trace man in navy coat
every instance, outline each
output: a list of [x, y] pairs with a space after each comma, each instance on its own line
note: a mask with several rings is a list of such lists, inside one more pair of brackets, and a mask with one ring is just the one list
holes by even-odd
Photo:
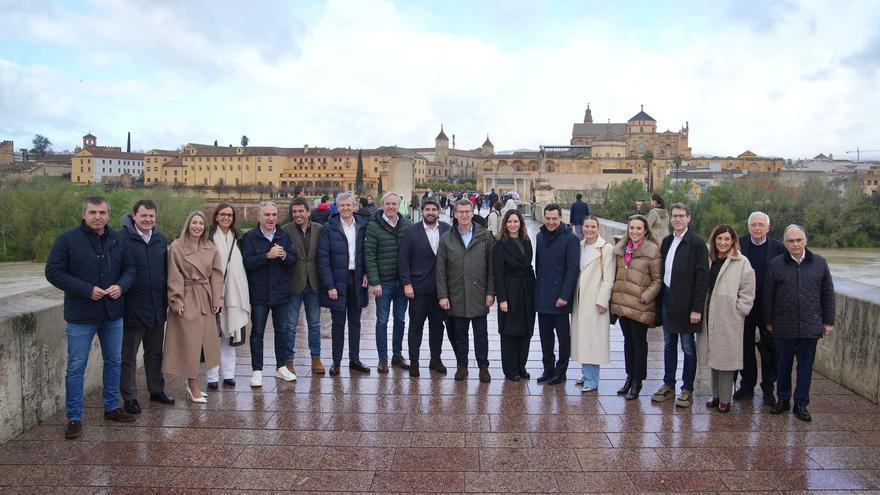
[[[536, 266], [535, 305], [538, 316], [539, 329], [543, 358], [544, 373], [536, 380], [540, 383], [546, 382], [550, 385], [562, 383], [565, 379], [570, 357], [571, 340], [570, 331], [570, 315], [574, 292], [579, 272], [579, 247], [578, 240], [570, 230], [561, 224], [561, 209], [558, 204], [548, 204], [544, 209], [544, 223], [536, 237]], [[557, 337], [559, 344], [559, 360], [555, 360], [554, 348]]]
[[259, 226], [247, 232], [242, 238], [242, 249], [243, 263], [247, 273], [251, 306], [252, 330], [250, 340], [252, 367], [251, 387], [262, 387], [263, 351], [263, 337], [270, 310], [272, 312], [276, 361], [274, 377], [293, 382], [297, 379], [292, 361], [293, 355], [289, 337], [293, 307], [289, 272], [295, 264], [296, 256], [290, 236], [282, 229], [277, 227], [277, 205], [269, 200], [259, 204]]
[[408, 340], [410, 363], [410, 377], [419, 377], [419, 355], [425, 320], [429, 320], [429, 342], [430, 356], [429, 369], [445, 375], [447, 370], [441, 360], [441, 355], [445, 313], [439, 304], [436, 285], [436, 257], [440, 241], [440, 236], [451, 228], [449, 224], [439, 221], [440, 206], [436, 199], [429, 197], [422, 202], [421, 209], [423, 220], [408, 229], [399, 247], [398, 268], [400, 280], [404, 287], [405, 296], [410, 300]]
[[65, 381], [68, 424], [64, 434], [67, 439], [78, 439], [82, 434], [83, 382], [93, 339], [97, 335], [100, 341], [103, 360], [103, 403], [105, 420], [131, 423], [135, 418], [121, 409], [118, 404], [121, 354], [123, 336], [124, 294], [131, 288], [135, 275], [135, 268], [132, 258], [119, 234], [108, 227], [109, 203], [102, 197], [91, 197], [84, 202], [80, 226], [58, 236], [53, 244], [46, 263], [45, 274], [47, 281], [64, 292], [64, 318], [67, 323], [67, 368]]

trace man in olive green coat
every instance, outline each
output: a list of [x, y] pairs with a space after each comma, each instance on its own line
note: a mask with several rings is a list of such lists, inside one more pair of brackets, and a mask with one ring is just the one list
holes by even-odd
[[398, 275], [398, 257], [399, 245], [407, 229], [412, 225], [409, 219], [398, 213], [400, 198], [396, 193], [388, 192], [382, 197], [382, 208], [372, 216], [366, 228], [364, 249], [366, 272], [376, 303], [376, 324], [375, 331], [379, 362], [377, 369], [379, 373], [388, 373], [387, 348], [387, 328], [392, 302], [394, 306], [394, 318], [392, 340], [392, 348], [393, 354], [391, 364], [405, 370], [410, 367], [402, 355], [402, 344], [404, 336], [406, 311], [408, 302]]
[[486, 383], [492, 379], [489, 373], [487, 317], [490, 308], [494, 303], [494, 283], [492, 271], [492, 259], [493, 239], [488, 230], [473, 222], [473, 206], [469, 200], [463, 199], [455, 203], [455, 214], [458, 224], [442, 235], [437, 255], [437, 289], [440, 306], [447, 311], [451, 325], [449, 329], [458, 368], [454, 378], [459, 382], [467, 377], [469, 345], [468, 330], [469, 323], [473, 325], [475, 354], [480, 373], [480, 381]]

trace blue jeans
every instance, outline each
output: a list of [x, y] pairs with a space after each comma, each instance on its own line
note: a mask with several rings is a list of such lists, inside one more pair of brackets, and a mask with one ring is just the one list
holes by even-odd
[[69, 421], [82, 421], [83, 389], [84, 373], [87, 365], [92, 342], [96, 333], [99, 339], [103, 358], [103, 398], [104, 410], [108, 412], [119, 408], [118, 401], [121, 367], [121, 352], [123, 336], [123, 321], [122, 318], [102, 323], [88, 324], [67, 323], [67, 336], [68, 358], [65, 383], [67, 416]]
[[292, 303], [273, 305], [252, 303], [251, 310], [252, 330], [250, 340], [252, 367], [253, 371], [263, 371], [263, 337], [270, 309], [272, 313], [274, 333], [274, 340], [276, 363], [276, 369], [286, 365], [294, 357], [289, 336], [291, 325], [290, 321], [292, 309]]
[[599, 383], [600, 369], [600, 365], [592, 364], [582, 364], [582, 374], [584, 381], [584, 387], [598, 388]]
[[307, 325], [308, 325], [308, 343], [311, 357], [320, 357], [321, 348], [320, 341], [320, 298], [319, 294], [307, 286], [301, 294], [293, 294], [290, 322], [290, 348], [292, 353], [295, 353], [296, 329], [298, 325], [301, 307], [305, 305]]
[[405, 329], [405, 320], [408, 300], [405, 295], [401, 284], [396, 281], [381, 282], [382, 296], [376, 299], [376, 324], [375, 331], [378, 354], [379, 359], [387, 359], [388, 355], [387, 340], [387, 328], [392, 302], [394, 306], [392, 344], [392, 351], [394, 356], [402, 354], [402, 345]]
[[678, 359], [677, 349], [680, 336], [681, 348], [684, 354], [684, 361], [682, 375], [682, 390], [693, 391], [697, 367], [697, 357], [694, 333], [675, 333], [668, 325], [666, 302], [665, 297], [662, 306], [663, 315], [664, 345], [664, 384], [671, 388], [675, 388]]

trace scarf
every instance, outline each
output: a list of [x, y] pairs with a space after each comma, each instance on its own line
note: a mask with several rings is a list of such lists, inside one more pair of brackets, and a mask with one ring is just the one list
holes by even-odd
[[625, 263], [627, 266], [630, 262], [634, 251], [639, 248], [644, 241], [643, 239], [636, 243], [631, 240], [627, 243], [625, 253]]

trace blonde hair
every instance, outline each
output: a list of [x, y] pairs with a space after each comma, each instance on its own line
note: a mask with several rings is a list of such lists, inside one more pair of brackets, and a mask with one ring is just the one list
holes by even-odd
[[[192, 212], [187, 216], [177, 240], [183, 242], [190, 240], [200, 245], [204, 243], [210, 242], [206, 215], [202, 210], [197, 210]], [[197, 239], [193, 239], [190, 235], [189, 230], [189, 226], [192, 220], [196, 216], [200, 216], [205, 223], [205, 228], [204, 228], [201, 236]]]

